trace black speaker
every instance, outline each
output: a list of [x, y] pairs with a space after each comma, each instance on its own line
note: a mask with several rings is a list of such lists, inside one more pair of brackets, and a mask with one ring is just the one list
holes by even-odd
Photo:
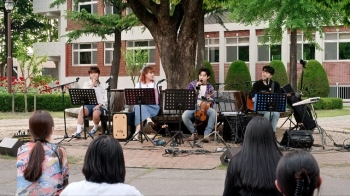
[[232, 158], [233, 157], [238, 153], [239, 153], [241, 149], [240, 147], [238, 148], [230, 148], [226, 149], [226, 151], [221, 155], [220, 159], [222, 164], [224, 165], [228, 165], [228, 164]]
[[313, 144], [314, 140], [312, 133], [310, 130], [286, 130], [280, 143], [280, 145], [293, 148], [311, 148]]
[[23, 142], [22, 142], [17, 139], [9, 138], [5, 138], [1, 141], [0, 146], [0, 154], [5, 155], [7, 155], [15, 157], [17, 156], [18, 147], [19, 148], [22, 144], [23, 146]]

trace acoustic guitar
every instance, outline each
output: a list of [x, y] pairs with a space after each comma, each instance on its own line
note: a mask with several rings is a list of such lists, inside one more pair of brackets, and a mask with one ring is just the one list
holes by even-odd
[[[254, 103], [252, 98], [249, 93], [246, 98], [247, 102], [246, 100], [246, 105], [248, 110], [254, 111]], [[290, 96], [294, 96], [295, 93], [287, 93], [287, 97]], [[267, 93], [272, 93], [270, 92], [264, 92]]]

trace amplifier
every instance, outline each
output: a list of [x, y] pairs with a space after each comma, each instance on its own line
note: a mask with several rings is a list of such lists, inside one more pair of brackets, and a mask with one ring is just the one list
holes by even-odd
[[112, 121], [113, 125], [113, 137], [116, 139], [128, 139], [133, 135], [135, 131], [134, 120], [134, 112], [121, 112], [119, 113], [113, 113]]
[[314, 140], [312, 133], [310, 130], [286, 130], [280, 143], [280, 145], [293, 148], [311, 148], [313, 144]]

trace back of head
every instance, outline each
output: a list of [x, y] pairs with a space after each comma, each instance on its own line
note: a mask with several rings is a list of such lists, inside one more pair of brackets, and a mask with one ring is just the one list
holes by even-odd
[[268, 188], [271, 189], [275, 188], [274, 182], [275, 180], [275, 172], [277, 164], [282, 154], [279, 150], [276, 143], [273, 129], [271, 124], [269, 120], [264, 117], [257, 116], [252, 119], [248, 124], [246, 128], [243, 144], [241, 152], [241, 158], [238, 167], [242, 181], [242, 185], [251, 188], [264, 189]]
[[302, 150], [298, 150], [287, 154], [282, 157], [278, 164], [276, 172], [276, 177], [279, 188], [282, 194], [286, 196], [312, 196], [315, 189], [319, 187], [321, 182], [320, 177], [320, 171], [317, 162], [313, 156], [308, 152]]
[[102, 135], [95, 139], [91, 142], [88, 148], [85, 156], [84, 163], [82, 171], [87, 181], [98, 183], [107, 183], [111, 184], [116, 183], [123, 183], [125, 180], [125, 165], [123, 152], [121, 147], [118, 141], [111, 137], [106, 135]]
[[34, 112], [29, 119], [29, 131], [35, 143], [30, 153], [30, 157], [26, 168], [24, 171], [24, 178], [29, 181], [33, 182], [37, 180], [41, 177], [42, 173], [42, 162], [44, 161], [45, 155], [44, 149], [41, 144], [43, 142], [47, 142], [46, 140], [50, 135], [54, 126], [54, 122], [52, 117], [47, 111], [39, 110]]

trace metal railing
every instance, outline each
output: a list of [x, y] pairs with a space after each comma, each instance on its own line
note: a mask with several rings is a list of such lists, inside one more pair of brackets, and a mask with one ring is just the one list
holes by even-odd
[[349, 100], [350, 102], [350, 85], [338, 85], [338, 83], [335, 85], [330, 85], [330, 91], [328, 97], [333, 97], [342, 98], [344, 100]]

